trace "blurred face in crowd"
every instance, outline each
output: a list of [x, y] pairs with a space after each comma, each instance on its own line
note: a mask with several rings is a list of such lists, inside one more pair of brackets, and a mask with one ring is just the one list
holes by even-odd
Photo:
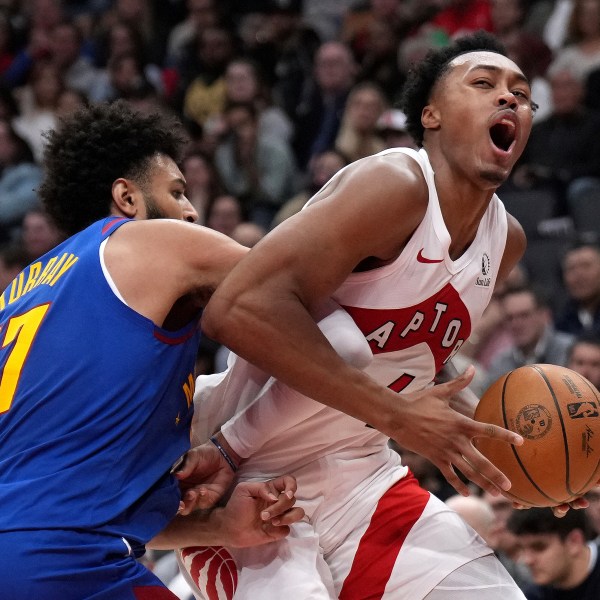
[[226, 235], [231, 236], [236, 227], [242, 222], [242, 217], [240, 203], [234, 196], [223, 195], [215, 199], [207, 219], [207, 226]]
[[315, 75], [318, 83], [324, 93], [339, 93], [347, 91], [351, 86], [354, 78], [355, 70], [355, 66], [353, 58], [349, 49], [339, 42], [327, 42], [318, 49], [315, 60]]
[[592, 526], [596, 534], [600, 536], [600, 485], [593, 488], [583, 496], [589, 501], [589, 507], [585, 510]]
[[520, 24], [522, 16], [521, 0], [492, 0], [491, 5], [491, 14], [495, 29], [496, 32], [500, 33], [511, 30]]
[[315, 192], [319, 190], [333, 175], [346, 165], [346, 163], [340, 155], [332, 151], [327, 151], [315, 157], [311, 165], [312, 179], [312, 187]]
[[227, 68], [225, 76], [226, 92], [228, 99], [234, 102], [246, 102], [254, 100], [258, 94], [259, 90], [258, 82], [252, 66], [247, 63], [239, 61], [233, 61]]
[[552, 74], [548, 78], [550, 83], [553, 103], [553, 113], [559, 115], [569, 115], [581, 107], [583, 101], [585, 88], [582, 80], [573, 73], [565, 69]]
[[515, 345], [524, 352], [531, 352], [541, 338], [550, 319], [549, 310], [536, 304], [536, 299], [528, 290], [507, 294], [502, 301], [507, 328], [514, 340]]
[[551, 585], [562, 588], [564, 583], [569, 581], [572, 568], [571, 551], [569, 539], [570, 533], [565, 541], [561, 540], [558, 534], [529, 534], [519, 535], [520, 547], [520, 560], [529, 568], [533, 581], [539, 585]]
[[575, 371], [590, 381], [596, 387], [600, 390], [600, 345], [581, 341], [575, 344], [571, 352], [567, 367]]
[[565, 285], [570, 296], [576, 301], [583, 304], [596, 302], [600, 297], [600, 250], [590, 246], [572, 250], [568, 253], [563, 262], [563, 277]]
[[351, 126], [359, 132], [366, 132], [374, 131], [378, 119], [383, 112], [386, 106], [385, 99], [380, 91], [373, 87], [364, 87], [354, 90], [350, 95], [346, 108]]

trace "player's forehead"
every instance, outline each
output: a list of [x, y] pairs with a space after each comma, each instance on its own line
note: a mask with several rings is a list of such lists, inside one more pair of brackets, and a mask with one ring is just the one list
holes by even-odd
[[462, 74], [479, 69], [511, 73], [520, 78], [524, 78], [524, 74], [518, 65], [509, 58], [499, 53], [487, 51], [475, 51], [462, 54], [456, 57], [449, 62], [450, 71], [456, 71]]

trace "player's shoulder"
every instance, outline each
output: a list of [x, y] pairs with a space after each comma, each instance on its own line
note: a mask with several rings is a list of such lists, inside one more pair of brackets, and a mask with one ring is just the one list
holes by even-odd
[[380, 191], [386, 188], [395, 194], [402, 190], [412, 195], [419, 190], [423, 191], [427, 187], [420, 156], [416, 151], [409, 149], [391, 149], [386, 151], [357, 160], [344, 169], [343, 176], [348, 182], [357, 183], [366, 183], [376, 187]]

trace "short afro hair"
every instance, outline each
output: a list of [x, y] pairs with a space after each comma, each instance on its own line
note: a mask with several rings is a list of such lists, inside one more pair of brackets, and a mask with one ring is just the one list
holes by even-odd
[[123, 100], [109, 104], [99, 104], [84, 108], [61, 120], [59, 127], [46, 133], [47, 144], [44, 151], [44, 166], [45, 176], [38, 192], [47, 211], [62, 230], [70, 236], [110, 214], [112, 183], [120, 177], [127, 177], [142, 184], [149, 174], [150, 160], [158, 154], [166, 155], [178, 163], [185, 138], [181, 124], [177, 120], [158, 113], [147, 115], [136, 111]]
[[430, 50], [422, 61], [412, 67], [408, 74], [404, 87], [400, 104], [407, 118], [407, 129], [419, 146], [423, 144], [424, 128], [421, 122], [422, 109], [429, 103], [431, 93], [434, 86], [449, 69], [449, 63], [458, 56], [469, 52], [484, 51], [493, 52], [507, 57], [507, 50], [496, 37], [489, 33], [482, 30], [467, 36], [460, 37], [450, 45], [442, 48]]

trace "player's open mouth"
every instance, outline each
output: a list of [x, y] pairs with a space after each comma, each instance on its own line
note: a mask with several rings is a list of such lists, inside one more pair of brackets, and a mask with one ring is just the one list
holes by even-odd
[[516, 136], [516, 124], [511, 120], [505, 118], [494, 124], [490, 129], [490, 136], [492, 141], [495, 146], [503, 151], [508, 151], [515, 140]]

